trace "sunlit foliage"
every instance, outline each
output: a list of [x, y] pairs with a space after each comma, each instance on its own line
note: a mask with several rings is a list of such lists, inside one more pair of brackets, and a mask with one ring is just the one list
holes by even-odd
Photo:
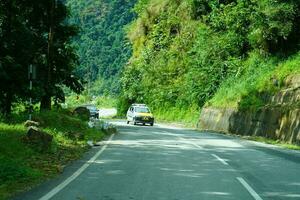
[[[128, 34], [133, 46], [133, 55], [122, 76], [122, 93], [119, 106], [122, 113], [131, 102], [142, 102], [150, 104], [156, 109], [175, 107], [183, 110], [196, 106], [201, 109], [216, 93], [225, 81], [241, 77], [254, 66], [258, 68], [271, 64], [270, 69], [274, 68], [278, 63], [299, 50], [299, 41], [300, 30], [298, 25], [300, 21], [299, 1], [267, 0], [211, 0], [185, 0], [181, 1], [173, 0], [139, 0], [135, 7], [138, 17], [131, 25]], [[255, 66], [249, 59], [261, 63]]]

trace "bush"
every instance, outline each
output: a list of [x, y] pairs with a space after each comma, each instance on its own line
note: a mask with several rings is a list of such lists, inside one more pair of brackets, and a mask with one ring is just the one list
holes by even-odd
[[25, 165], [23, 160], [18, 160], [6, 157], [2, 155], [1, 157], [0, 155], [0, 183], [2, 183], [14, 181], [18, 180], [19, 181], [24, 181], [26, 180], [35, 179], [41, 176], [41, 172], [40, 174], [37, 170], [34, 170], [31, 168]]

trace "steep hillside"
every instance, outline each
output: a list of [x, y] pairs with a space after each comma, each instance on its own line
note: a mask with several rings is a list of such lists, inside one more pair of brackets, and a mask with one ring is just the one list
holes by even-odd
[[272, 87], [273, 81], [284, 80], [288, 75], [299, 72], [299, 64], [287, 64], [286, 71], [280, 70], [284, 62], [297, 63], [298, 58], [300, 29], [297, 25], [300, 21], [300, 10], [298, 1], [282, 1], [260, 0], [251, 1], [243, 0], [218, 1], [198, 0], [185, 0], [181, 1], [171, 0], [139, 0], [135, 7], [138, 17], [131, 26], [128, 35], [133, 46], [133, 55], [122, 77], [122, 95], [119, 105], [121, 113], [125, 111], [129, 103], [136, 102], [144, 102], [150, 104], [154, 109], [159, 118], [164, 119], [196, 122], [200, 111], [204, 106], [233, 107], [238, 105], [246, 109], [257, 109], [262, 103], [257, 96], [262, 91], [273, 92], [278, 90], [281, 86]]
[[202, 110], [199, 122], [199, 128], [235, 134], [259, 137], [269, 138], [274, 140], [300, 144], [300, 56], [298, 55], [274, 67], [271, 64], [267, 69], [255, 71], [251, 70], [239, 79], [226, 82], [222, 85], [220, 89], [213, 98]]
[[79, 58], [79, 64], [76, 72], [89, 83], [87, 86], [89, 91], [94, 95], [107, 94], [116, 94], [119, 90], [119, 74], [125, 64], [128, 60], [131, 54], [131, 48], [126, 40], [125, 35], [124, 26], [133, 20], [134, 15], [131, 11], [136, 1], [134, 0], [67, 0], [68, 4], [71, 9], [71, 22], [77, 24], [81, 30], [80, 35], [74, 42], [74, 43], [78, 50]]

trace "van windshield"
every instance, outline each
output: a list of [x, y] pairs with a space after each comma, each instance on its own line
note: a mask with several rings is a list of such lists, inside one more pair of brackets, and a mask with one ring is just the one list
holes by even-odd
[[150, 110], [146, 107], [135, 107], [135, 112], [142, 113], [150, 113]]

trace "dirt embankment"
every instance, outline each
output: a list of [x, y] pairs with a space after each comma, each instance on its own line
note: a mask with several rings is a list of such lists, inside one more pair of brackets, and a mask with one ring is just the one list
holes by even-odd
[[261, 136], [277, 140], [280, 140], [291, 143], [296, 143], [300, 144], [300, 75], [295, 75], [286, 79], [284, 86], [281, 90], [274, 95], [264, 94], [260, 97], [263, 99], [265, 105], [259, 109], [253, 110], [242, 110], [230, 108], [216, 108], [208, 107], [203, 109], [200, 118], [199, 124], [201, 129], [206, 130], [211, 130], [240, 135]]

